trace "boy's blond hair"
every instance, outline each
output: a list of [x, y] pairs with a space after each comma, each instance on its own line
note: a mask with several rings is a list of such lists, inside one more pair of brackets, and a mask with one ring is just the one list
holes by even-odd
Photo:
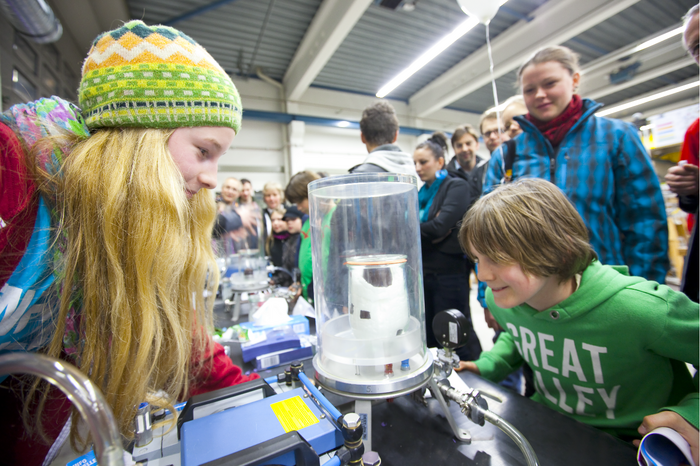
[[498, 264], [518, 263], [526, 275], [543, 277], [556, 276], [563, 282], [584, 271], [597, 257], [588, 240], [588, 232], [581, 217], [565, 195], [552, 183], [538, 178], [528, 178], [498, 187], [492, 192], [480, 198], [466, 214], [459, 232], [460, 243], [472, 260], [476, 259], [472, 251], [476, 251]]

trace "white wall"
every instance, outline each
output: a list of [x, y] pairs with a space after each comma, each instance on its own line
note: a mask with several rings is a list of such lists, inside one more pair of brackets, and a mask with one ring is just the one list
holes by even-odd
[[238, 178], [246, 178], [252, 181], [255, 190], [261, 190], [264, 184], [269, 181], [276, 181], [285, 186], [287, 181], [283, 171], [284, 164], [283, 153], [284, 144], [281, 131], [281, 125], [274, 123], [251, 120], [243, 123], [242, 130], [235, 136], [231, 149], [219, 160], [218, 186], [217, 192], [225, 179], [231, 176]]
[[[367, 154], [358, 129], [311, 125], [295, 121], [292, 125], [244, 119], [240, 133], [235, 137], [231, 150], [220, 160], [218, 177], [219, 185], [229, 176], [250, 179], [258, 192], [267, 181], [276, 181], [285, 186], [288, 180], [284, 172], [286, 150], [291, 154], [289, 172], [293, 174], [303, 170], [324, 171], [332, 175], [347, 173], [348, 169], [362, 162]], [[374, 97], [321, 89], [310, 88], [298, 102], [283, 102], [280, 98], [279, 89], [261, 79], [235, 80], [245, 109], [284, 113], [286, 103], [286, 113], [352, 121], [356, 122], [360, 120], [363, 109], [377, 101]], [[401, 125], [433, 131], [437, 130], [451, 132], [456, 126], [467, 123], [477, 126], [479, 115], [446, 109], [436, 112], [428, 118], [416, 119], [409, 116], [411, 110], [405, 102], [389, 100], [396, 110]], [[400, 133], [397, 143], [405, 152], [412, 153], [415, 146], [428, 136], [418, 137]], [[484, 148], [480, 153], [489, 154]]]

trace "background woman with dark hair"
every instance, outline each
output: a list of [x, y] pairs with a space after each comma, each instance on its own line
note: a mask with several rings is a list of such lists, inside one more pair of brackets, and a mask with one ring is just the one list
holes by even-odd
[[444, 153], [447, 149], [447, 140], [444, 134], [438, 132], [433, 134], [428, 140], [417, 146], [413, 156], [418, 177], [425, 183], [419, 192], [419, 201], [426, 319], [427, 341], [429, 347], [439, 346], [432, 329], [432, 320], [438, 312], [448, 309], [456, 309], [462, 311], [469, 321], [469, 340], [466, 346], [457, 351], [461, 359], [467, 360], [481, 353], [481, 346], [471, 324], [468, 294], [468, 283], [465, 279], [466, 263], [458, 239], [459, 222], [471, 204], [469, 185], [461, 179], [446, 176]]

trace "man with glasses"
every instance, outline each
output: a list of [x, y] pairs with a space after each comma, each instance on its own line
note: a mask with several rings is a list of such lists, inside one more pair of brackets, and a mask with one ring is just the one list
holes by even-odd
[[510, 139], [502, 126], [499, 137], [498, 119], [496, 111], [492, 108], [483, 113], [480, 119], [479, 128], [485, 144], [490, 153], [497, 149], [500, 145]]

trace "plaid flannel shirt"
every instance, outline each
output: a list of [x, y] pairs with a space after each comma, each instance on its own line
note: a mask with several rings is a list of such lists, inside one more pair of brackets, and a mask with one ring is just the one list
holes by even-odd
[[[523, 117], [515, 117], [524, 132], [515, 138], [516, 156], [512, 170], [512, 178], [537, 177], [553, 181], [568, 197], [584, 220], [588, 230], [591, 244], [597, 253], [601, 263], [609, 265], [628, 265], [631, 274], [664, 284], [668, 266], [668, 229], [664, 202], [659, 182], [650, 158], [639, 137], [637, 129], [631, 124], [620, 120], [599, 117], [593, 114], [602, 106], [589, 99], [584, 99], [582, 117], [569, 131], [556, 151], [535, 126]], [[491, 192], [504, 178], [504, 151], [508, 150], [504, 144], [492, 154], [483, 188], [483, 195]], [[550, 164], [553, 159], [555, 164], [554, 180], [550, 180]], [[486, 285], [480, 284], [479, 298], [483, 298]], [[479, 300], [485, 307], [485, 300]]]

